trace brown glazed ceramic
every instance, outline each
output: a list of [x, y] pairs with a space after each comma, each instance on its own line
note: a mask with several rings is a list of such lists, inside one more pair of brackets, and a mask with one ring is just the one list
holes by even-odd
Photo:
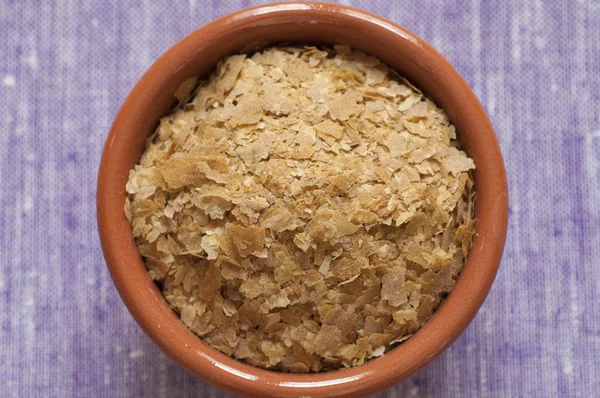
[[[266, 5], [240, 11], [212, 22], [194, 32], [175, 45], [154, 63], [133, 89], [118, 113], [106, 142], [99, 172], [97, 203], [99, 231], [105, 259], [117, 289], [132, 315], [150, 338], [172, 358], [194, 375], [216, 386], [239, 394], [255, 396], [319, 396], [364, 395], [392, 385], [415, 373], [441, 353], [458, 337], [474, 317], [490, 289], [499, 265], [506, 235], [508, 207], [506, 177], [501, 154], [492, 126], [475, 95], [453, 67], [438, 53], [414, 34], [384, 19], [357, 9], [331, 4], [307, 3], [287, 3]], [[358, 367], [315, 374], [293, 375], [259, 369], [239, 362], [206, 345], [180, 322], [148, 275], [134, 241], [130, 225], [124, 215], [125, 187], [129, 171], [139, 160], [147, 136], [156, 128], [159, 118], [168, 112], [174, 101], [173, 94], [181, 82], [190, 77], [207, 75], [219, 59], [258, 42], [338, 43], [346, 44], [374, 55], [393, 67], [428, 94], [444, 109], [455, 126], [464, 149], [476, 162], [475, 185], [477, 193], [476, 216], [476, 236], [466, 264], [453, 291], [434, 315], [413, 337], [385, 355]]]

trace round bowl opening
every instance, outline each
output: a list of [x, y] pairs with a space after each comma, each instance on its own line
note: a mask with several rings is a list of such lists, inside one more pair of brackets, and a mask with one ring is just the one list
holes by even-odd
[[[216, 20], [192, 33], [170, 49], [150, 67], [126, 99], [115, 120], [106, 143], [100, 167], [97, 198], [99, 232], [106, 261], [118, 291], [133, 316], [150, 338], [170, 356], [190, 372], [208, 382], [233, 392], [258, 396], [367, 394], [391, 385], [413, 374], [446, 349], [468, 325], [485, 299], [498, 269], [506, 235], [508, 207], [506, 178], [501, 153], [490, 122], [474, 94], [458, 73], [443, 57], [415, 35], [390, 22], [360, 10], [332, 4], [306, 3], [288, 3], [261, 6], [241, 11]], [[276, 44], [281, 42], [312, 44], [346, 44], [378, 57], [430, 96], [444, 109], [455, 126], [463, 148], [476, 164], [474, 175], [477, 194], [475, 237], [468, 259], [454, 289], [427, 323], [411, 338], [390, 352], [359, 367], [313, 374], [294, 375], [259, 369], [227, 357], [207, 345], [183, 325], [149, 277], [134, 241], [130, 226], [123, 212], [128, 171], [139, 161], [147, 137], [172, 106], [176, 89], [187, 78], [207, 75], [221, 58], [260, 43]]]

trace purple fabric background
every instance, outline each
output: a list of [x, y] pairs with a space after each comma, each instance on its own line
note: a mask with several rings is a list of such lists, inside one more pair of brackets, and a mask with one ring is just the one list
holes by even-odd
[[[66, 1], [0, 1], [0, 215], [0, 396], [20, 397], [132, 397], [227, 396], [184, 372], [153, 345], [131, 318], [110, 281], [98, 242], [95, 213], [96, 175], [102, 148], [114, 115], [132, 86], [159, 55], [185, 35], [214, 18], [259, 2], [251, 1]], [[490, 115], [502, 147], [509, 176], [511, 208], [510, 228], [501, 271], [487, 301], [470, 327], [444, 355], [406, 382], [379, 394], [383, 397], [433, 397], [600, 396], [600, 3], [596, 1], [505, 1], [501, 2], [457, 1], [356, 1], [351, 4], [387, 17], [422, 36], [450, 60], [471, 85]]]

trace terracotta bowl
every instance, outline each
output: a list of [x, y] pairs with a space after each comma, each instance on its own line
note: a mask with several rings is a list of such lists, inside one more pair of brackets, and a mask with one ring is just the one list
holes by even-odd
[[[506, 235], [508, 206], [506, 177], [501, 154], [493, 129], [482, 107], [469, 87], [453, 67], [437, 52], [420, 38], [397, 25], [364, 11], [339, 5], [311, 3], [288, 3], [261, 6], [240, 11], [216, 20], [197, 30], [176, 44], [154, 63], [132, 90], [118, 113], [106, 142], [99, 172], [97, 203], [99, 232], [105, 258], [116, 287], [132, 315], [150, 338], [178, 363], [199, 378], [231, 392], [254, 396], [317, 396], [364, 395], [392, 385], [415, 373], [448, 348], [472, 320], [488, 293], [498, 269]], [[134, 241], [130, 225], [124, 215], [125, 187], [129, 171], [139, 160], [147, 136], [156, 128], [159, 118], [167, 114], [173, 104], [175, 91], [181, 82], [190, 77], [208, 75], [219, 59], [256, 43], [256, 42], [282, 42], [346, 44], [374, 55], [393, 67], [432, 97], [446, 112], [456, 128], [465, 151], [474, 159], [477, 168], [474, 175], [477, 194], [476, 215], [476, 236], [467, 262], [454, 289], [434, 315], [413, 337], [385, 355], [358, 367], [315, 374], [294, 375], [259, 369], [227, 357], [205, 344], [181, 323], [148, 275]]]

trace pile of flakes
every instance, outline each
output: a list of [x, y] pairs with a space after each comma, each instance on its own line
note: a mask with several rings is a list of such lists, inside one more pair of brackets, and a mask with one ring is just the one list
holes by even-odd
[[177, 92], [180, 103], [170, 115], [162, 118], [156, 132], [150, 137], [140, 163], [130, 172], [125, 210], [149, 272], [182, 322], [211, 346], [228, 355], [255, 366], [289, 372], [314, 372], [363, 364], [367, 359], [379, 356], [411, 336], [424, 324], [454, 285], [469, 250], [473, 233], [474, 190], [470, 172], [476, 165], [460, 149], [447, 115], [422, 93], [379, 60], [345, 46], [326, 48], [290, 45], [269, 48], [251, 55], [234, 55], [222, 60], [208, 81], [187, 80]]

